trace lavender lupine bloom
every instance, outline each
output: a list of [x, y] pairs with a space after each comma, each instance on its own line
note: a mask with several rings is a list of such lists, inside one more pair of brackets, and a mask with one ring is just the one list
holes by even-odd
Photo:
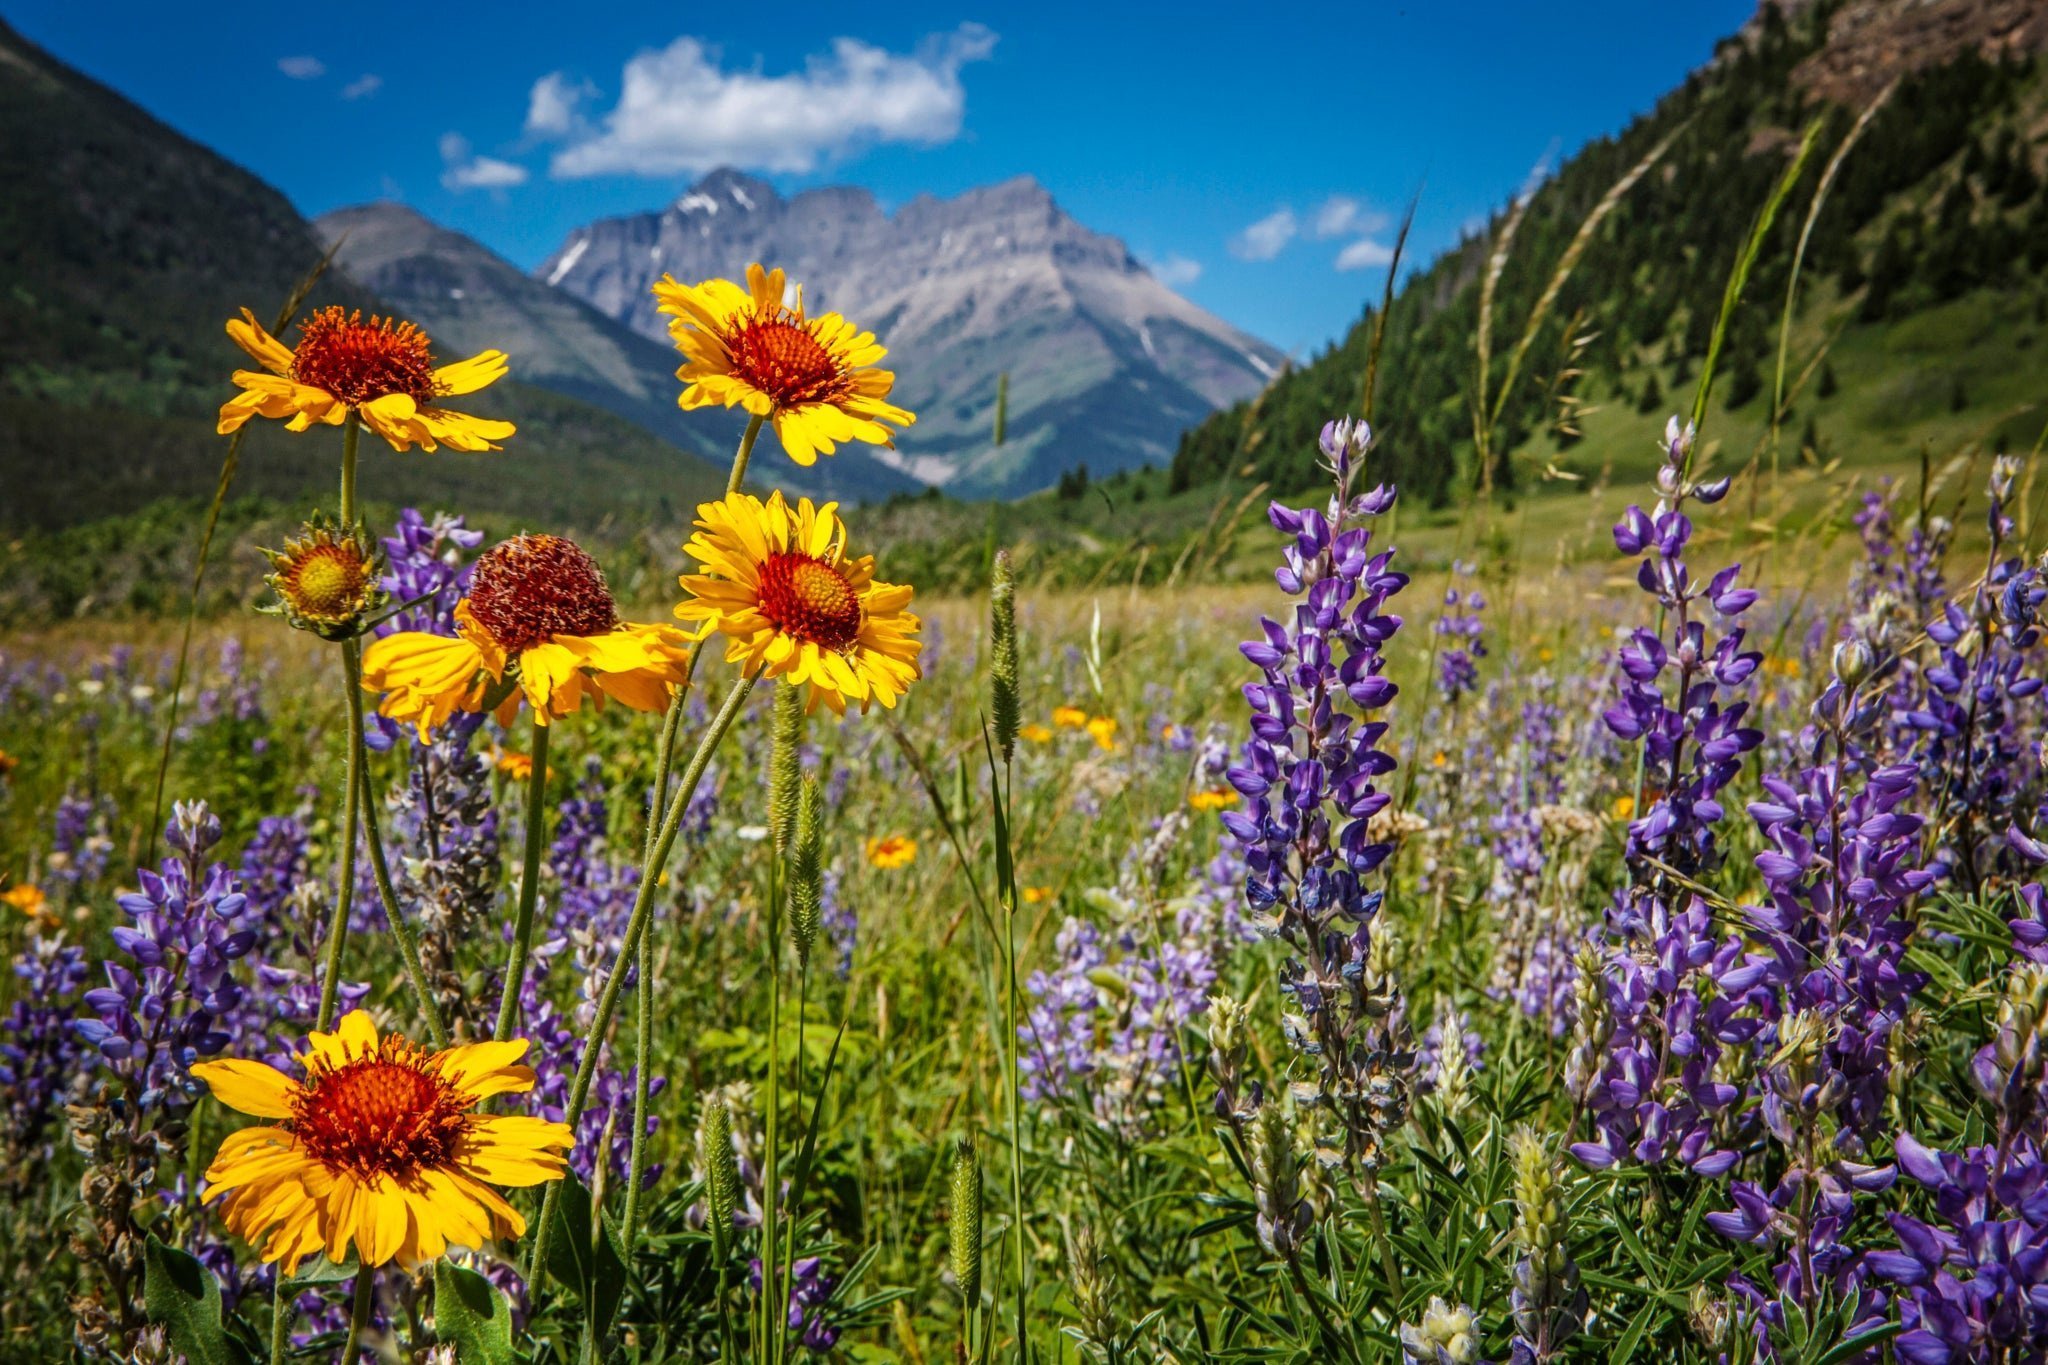
[[[822, 1354], [830, 1351], [839, 1338], [839, 1329], [831, 1323], [827, 1313], [838, 1278], [824, 1273], [822, 1258], [812, 1256], [797, 1259], [791, 1267], [786, 1325], [806, 1349]], [[762, 1291], [762, 1265], [757, 1257], [750, 1260], [749, 1287], [757, 1298]]]
[[1945, 835], [1936, 867], [1974, 893], [1990, 878], [2013, 874], [2020, 865], [2012, 849], [1995, 836], [2012, 822], [2017, 797], [2030, 783], [2037, 766], [2026, 740], [2019, 704], [2039, 694], [2043, 679], [2029, 670], [2030, 652], [2039, 639], [2038, 612], [2048, 589], [2021, 559], [2001, 557], [2015, 526], [2005, 510], [2018, 462], [2000, 456], [1989, 484], [1987, 569], [1966, 603], [1951, 599], [1925, 627], [1935, 658], [1920, 669], [1921, 695], [1896, 721], [1913, 735], [1913, 757], [1934, 804], [1929, 814]]
[[23, 1177], [50, 1159], [48, 1138], [57, 1107], [71, 1098], [83, 1076], [82, 1044], [72, 1024], [88, 969], [83, 949], [65, 942], [61, 934], [47, 936], [32, 930], [27, 944], [16, 958], [12, 970], [21, 983], [14, 1003], [0, 1028], [0, 1125], [11, 1172]]
[[138, 1104], [182, 1108], [201, 1090], [188, 1074], [191, 1063], [221, 1051], [231, 1039], [218, 1025], [241, 1002], [242, 988], [230, 969], [256, 943], [256, 931], [245, 923], [246, 899], [229, 869], [221, 864], [207, 865], [206, 856], [221, 837], [221, 824], [202, 802], [178, 803], [165, 835], [174, 855], [163, 860], [158, 871], [140, 870], [141, 890], [118, 898], [134, 924], [113, 929], [113, 941], [136, 965], [106, 962], [107, 985], [87, 992], [83, 1001], [94, 1017], [77, 1020], [75, 1028], [113, 1073], [139, 1087]]
[[831, 940], [837, 953], [836, 973], [843, 981], [850, 975], [858, 937], [858, 914], [854, 907], [843, 898], [841, 872], [836, 865], [826, 869], [823, 876], [820, 923]]
[[1282, 989], [1296, 1012], [1288, 1023], [1299, 1047], [1314, 1057], [1325, 1112], [1344, 1128], [1344, 1156], [1372, 1177], [1377, 1171], [1382, 1129], [1406, 1108], [1406, 1073], [1414, 1061], [1387, 982], [1369, 969], [1373, 919], [1384, 895], [1363, 881], [1391, 855], [1394, 845], [1370, 838], [1370, 818], [1393, 800], [1374, 784], [1397, 764], [1379, 745], [1388, 723], [1366, 718], [1393, 702], [1397, 688], [1384, 674], [1383, 648], [1402, 624], [1385, 606], [1409, 581], [1390, 569], [1393, 552], [1369, 553], [1371, 533], [1364, 521], [1388, 511], [1396, 495], [1388, 485], [1354, 497], [1351, 486], [1371, 441], [1370, 429], [1347, 419], [1325, 426], [1320, 443], [1336, 487], [1326, 510], [1269, 507], [1269, 520], [1291, 540], [1275, 579], [1283, 591], [1300, 598], [1288, 622], [1262, 619], [1262, 637], [1241, 647], [1263, 678], [1243, 688], [1252, 710], [1251, 734], [1229, 779], [1246, 803], [1221, 815], [1226, 827], [1245, 845], [1245, 899], [1262, 931], [1285, 940], [1295, 955], [1283, 969]]
[[[1609, 729], [1626, 742], [1641, 743], [1643, 808], [1630, 823], [1624, 851], [1629, 877], [1608, 914], [1616, 941], [1601, 964], [1600, 1026], [1612, 1032], [1578, 1084], [1596, 1139], [1571, 1146], [1578, 1159], [1601, 1169], [1629, 1159], [1651, 1165], [1675, 1159], [1703, 1176], [1726, 1173], [1737, 1154], [1717, 1144], [1713, 1119], [1739, 1098], [1739, 1091], [1716, 1074], [1725, 1034], [1740, 1042], [1744, 1028], [1720, 979], [1747, 968], [1737, 938], [1717, 939], [1709, 906], [1670, 875], [1695, 879], [1719, 864], [1715, 827], [1725, 814], [1718, 796], [1764, 736], [1742, 724], [1749, 702], [1737, 699], [1762, 659], [1742, 649], [1744, 630], [1732, 622], [1756, 602], [1756, 592], [1736, 586], [1737, 565], [1698, 581], [1684, 558], [1694, 527], [1682, 508], [1689, 499], [1711, 504], [1727, 495], [1727, 479], [1699, 485], [1688, 478], [1694, 429], [1668, 424], [1654, 510], [1631, 506], [1614, 530], [1616, 545], [1626, 555], [1644, 554], [1637, 581], [1657, 602], [1665, 635], [1639, 628], [1618, 654], [1622, 700], [1603, 715]], [[1712, 632], [1702, 606], [1718, 618]]]
[[2048, 1345], [2048, 1168], [2042, 1161], [2044, 1126], [2043, 1080], [2048, 1071], [2048, 968], [2023, 962], [2008, 977], [1998, 1011], [1996, 1037], [1973, 1058], [1971, 1076], [1997, 1115], [1994, 1141], [1953, 1154], [1932, 1149], [1909, 1134], [1900, 1134], [1895, 1148], [1899, 1168], [1933, 1195], [1934, 1220], [1925, 1221], [1899, 1212], [1889, 1216], [1900, 1248], [1868, 1253], [1870, 1273], [1897, 1286], [1901, 1320], [1906, 1329], [1893, 1344], [1899, 1357], [1916, 1365], [1985, 1360], [2035, 1360]]
[[[439, 512], [429, 521], [417, 508], [403, 508], [392, 535], [381, 540], [388, 568], [379, 581], [392, 603], [406, 605], [372, 632], [379, 637], [400, 632], [420, 632], [452, 637], [458, 632], [453, 611], [469, 587], [475, 566], [467, 557], [482, 542], [483, 532], [466, 528], [464, 517]], [[366, 741], [372, 749], [386, 750], [412, 731], [380, 715], [374, 715]]]
[[1443, 639], [1438, 658], [1438, 687], [1444, 702], [1453, 705], [1478, 685], [1478, 660], [1487, 656], [1480, 613], [1485, 607], [1484, 597], [1476, 587], [1460, 589], [1456, 584], [1475, 573], [1474, 565], [1454, 560], [1451, 572], [1451, 582], [1444, 595], [1444, 612], [1435, 623], [1434, 632]]
[[114, 845], [110, 835], [110, 803], [104, 799], [93, 800], [69, 792], [59, 801], [54, 817], [51, 851], [45, 871], [52, 882], [72, 888], [97, 882], [103, 875]]

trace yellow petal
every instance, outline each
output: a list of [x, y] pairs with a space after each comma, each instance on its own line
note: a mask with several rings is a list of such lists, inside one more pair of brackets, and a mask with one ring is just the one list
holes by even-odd
[[191, 1074], [207, 1083], [213, 1096], [228, 1107], [249, 1115], [268, 1118], [290, 1118], [293, 1113], [292, 1101], [301, 1089], [298, 1083], [274, 1068], [258, 1062], [240, 1059], [221, 1059], [191, 1066]]

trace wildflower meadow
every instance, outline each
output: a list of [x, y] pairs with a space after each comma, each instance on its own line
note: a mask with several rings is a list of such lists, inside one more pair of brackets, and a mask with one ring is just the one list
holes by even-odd
[[[1203, 1362], [2020, 1362], [2048, 1360], [2048, 840], [2039, 458], [1964, 447], [1879, 478], [1821, 470], [1819, 510], [1784, 514], [1775, 466], [1712, 430], [1714, 359], [1744, 287], [1782, 186], [1704, 311], [1719, 319], [1695, 392], [1640, 420], [1649, 478], [1595, 490], [1598, 550], [1553, 562], [1494, 487], [1429, 515], [1380, 472], [1405, 432], [1373, 424], [1378, 341], [1353, 406], [1325, 414], [1316, 487], [1272, 490], [1239, 538], [1271, 571], [1258, 580], [1050, 586], [1022, 570], [995, 519], [964, 593], [895, 568], [867, 510], [793, 492], [813, 466], [913, 428], [880, 339], [773, 268], [654, 287], [678, 353], [677, 401], [745, 417], [724, 485], [630, 595], [615, 589], [602, 552], [541, 524], [486, 537], [461, 506], [365, 513], [393, 460], [487, 461], [521, 434], [491, 413], [506, 354], [449, 357], [405, 320], [265, 299], [222, 301], [219, 433], [271, 423], [333, 463], [335, 496], [273, 547], [260, 611], [26, 631], [0, 645], [0, 873], [12, 970], [0, 1025], [0, 1359], [153, 1362]], [[1482, 333], [1472, 409], [1488, 471], [1491, 356]]]

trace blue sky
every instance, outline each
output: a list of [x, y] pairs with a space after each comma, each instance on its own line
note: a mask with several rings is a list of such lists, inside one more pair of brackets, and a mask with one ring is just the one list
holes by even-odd
[[1425, 260], [1548, 164], [1652, 105], [1748, 16], [1752, 0], [1592, 0], [1566, 7], [1508, 0], [1290, 5], [1049, 3], [980, 9], [952, 4], [717, 6], [623, 2], [489, 7], [384, 3], [249, 8], [246, 4], [29, 1], [4, 14], [31, 39], [278, 186], [308, 215], [378, 197], [397, 197], [531, 269], [579, 223], [668, 203], [706, 166], [730, 160], [788, 189], [841, 181], [867, 185], [888, 205], [1029, 173], [1086, 225], [1117, 235], [1194, 301], [1286, 349], [1304, 355], [1343, 331], [1380, 288], [1394, 221], [1419, 188], [1415, 252]]

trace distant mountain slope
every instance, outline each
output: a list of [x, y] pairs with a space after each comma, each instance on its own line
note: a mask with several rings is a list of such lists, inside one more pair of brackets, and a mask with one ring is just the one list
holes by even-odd
[[[1869, 99], [1898, 76], [1899, 88], [1850, 154], [1815, 222], [1802, 278], [1801, 357], [1831, 339], [1839, 362], [1804, 392], [1789, 437], [1795, 459], [1810, 435], [1861, 460], [1907, 459], [1944, 423], [2031, 442], [2048, 399], [2038, 360], [2016, 369], [2048, 318], [2048, 192], [2043, 191], [2048, 84], [2035, 53], [2048, 38], [2042, 0], [1855, 0], [1801, 5], [1791, 19], [1770, 3], [1702, 69], [1617, 136], [1593, 141], [1537, 190], [1516, 231], [1495, 304], [1492, 383], [1498, 393], [1509, 351], [1586, 215], [1655, 144], [1675, 134], [1669, 154], [1620, 201], [1564, 287], [1502, 416], [1503, 482], [1551, 460], [1591, 481], [1613, 453], [1643, 450], [1664, 413], [1689, 403], [1733, 260], [1810, 118], [1826, 115], [1820, 148], [1765, 244], [1717, 370], [1716, 401], [1753, 431], [1763, 423], [1791, 260], [1823, 165]], [[1453, 502], [1475, 483], [1472, 393], [1481, 280], [1506, 212], [1405, 281], [1388, 316], [1373, 419], [1385, 436], [1378, 467], [1435, 503]], [[1315, 432], [1330, 415], [1358, 409], [1374, 319], [1369, 309], [1346, 337], [1278, 383], [1255, 404], [1217, 414], [1187, 434], [1172, 466], [1172, 487], [1189, 488], [1244, 471], [1296, 490], [1314, 483]], [[1968, 298], [1979, 326], [1959, 329], [1950, 314]], [[1948, 341], [1930, 352], [1926, 318]]]
[[[210, 497], [227, 443], [214, 434], [214, 411], [233, 390], [227, 376], [249, 361], [224, 335], [223, 322], [246, 304], [267, 321], [320, 259], [324, 247], [279, 192], [51, 57], [0, 23], [0, 489], [0, 530], [63, 526], [126, 513], [160, 499]], [[716, 469], [606, 411], [517, 383], [502, 383], [477, 396], [471, 410], [517, 421], [522, 430], [503, 454], [366, 459], [363, 495], [379, 503], [409, 501], [467, 511], [490, 523], [580, 528], [623, 514], [644, 519], [664, 503], [681, 510], [719, 482]], [[271, 423], [256, 423], [245, 447], [237, 491], [308, 503], [328, 497], [338, 452], [331, 432], [292, 437]], [[311, 299], [389, 312], [372, 293], [331, 272]]]
[[[916, 426], [898, 438], [895, 463], [923, 480], [960, 494], [1007, 496], [1048, 487], [1067, 469], [1083, 463], [1097, 473], [1164, 461], [1181, 429], [1217, 407], [1256, 392], [1281, 364], [1279, 353], [1182, 300], [1151, 276], [1120, 242], [1079, 225], [1034, 181], [1022, 177], [943, 201], [923, 195], [888, 215], [865, 190], [841, 186], [807, 190], [785, 200], [770, 185], [729, 170], [713, 171], [663, 211], [607, 220], [576, 230], [535, 274], [653, 339], [667, 335], [648, 288], [664, 271], [688, 282], [717, 275], [738, 278], [751, 260], [782, 266], [804, 287], [807, 307], [842, 311], [888, 346], [901, 401], [920, 415]], [[990, 442], [997, 375], [1010, 373], [1009, 440], [1000, 450]]]

